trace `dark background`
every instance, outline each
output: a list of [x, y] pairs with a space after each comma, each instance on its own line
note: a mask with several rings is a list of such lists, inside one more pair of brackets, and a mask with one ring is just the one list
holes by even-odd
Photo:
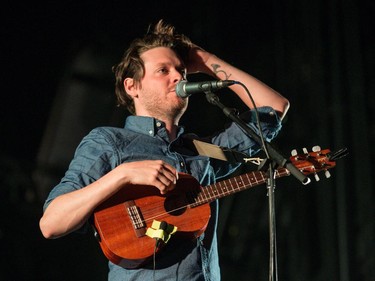
[[[104, 125], [122, 126], [126, 114], [115, 106], [111, 68], [121, 57], [123, 51], [133, 38], [144, 34], [149, 24], [163, 18], [204, 48], [255, 76], [283, 94], [290, 100], [291, 106], [282, 132], [274, 143], [287, 156], [292, 149], [310, 148], [315, 145], [335, 151], [346, 146], [351, 154], [337, 162], [328, 180], [320, 173], [321, 180], [304, 187], [293, 176], [277, 180], [275, 191], [279, 274], [279, 280], [355, 280], [374, 281], [374, 164], [374, 149], [375, 127], [370, 115], [374, 110], [374, 20], [375, 4], [373, 0], [259, 1], [220, 3], [216, 1], [149, 1], [92, 1], [11, 2], [3, 4], [1, 10], [1, 77], [0, 130], [1, 134], [0, 175], [0, 280], [106, 280], [106, 261], [92, 235], [71, 235], [55, 240], [46, 240], [41, 236], [38, 225], [43, 203], [49, 191], [63, 175], [80, 139], [94, 127]], [[221, 217], [219, 229], [220, 257], [223, 280], [268, 280], [268, 208], [265, 186], [261, 186], [221, 200]], [[190, 99], [190, 107], [182, 122], [188, 129], [204, 135], [222, 127], [227, 120], [219, 110], [208, 104], [202, 95]], [[218, 94], [225, 104], [242, 109], [243, 105], [230, 92]]]

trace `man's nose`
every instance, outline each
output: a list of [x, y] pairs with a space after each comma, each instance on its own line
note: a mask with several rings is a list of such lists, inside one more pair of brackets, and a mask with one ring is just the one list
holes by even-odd
[[176, 69], [174, 69], [173, 74], [173, 82], [177, 83], [182, 80], [185, 79], [184, 75], [182, 74], [180, 70]]

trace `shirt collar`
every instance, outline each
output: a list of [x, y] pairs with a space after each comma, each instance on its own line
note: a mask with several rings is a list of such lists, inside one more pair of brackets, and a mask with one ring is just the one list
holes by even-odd
[[[164, 122], [151, 117], [139, 116], [135, 116], [131, 115], [133, 116], [128, 116], [125, 121], [125, 125], [124, 128], [139, 133], [151, 136], [156, 136], [160, 129], [161, 130], [165, 130], [165, 124]], [[182, 134], [184, 130], [182, 127], [178, 127], [177, 136], [178, 136]]]

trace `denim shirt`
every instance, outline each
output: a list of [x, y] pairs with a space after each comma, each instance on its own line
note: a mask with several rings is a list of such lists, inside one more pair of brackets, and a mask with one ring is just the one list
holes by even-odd
[[[68, 170], [62, 180], [50, 193], [45, 203], [45, 210], [51, 201], [58, 196], [84, 187], [95, 181], [122, 163], [141, 160], [162, 160], [172, 165], [180, 172], [188, 173], [197, 179], [202, 187], [211, 184], [235, 171], [239, 164], [234, 164], [198, 155], [184, 146], [185, 137], [197, 138], [197, 136], [185, 133], [183, 128], [179, 126], [177, 137], [174, 141], [170, 142], [163, 122], [149, 117], [129, 116], [126, 120], [124, 128], [104, 127], [95, 128], [82, 140], [77, 149]], [[156, 271], [151, 265], [138, 269], [126, 269], [109, 262], [109, 280], [115, 281], [126, 280], [153, 280], [155, 273], [155, 280], [178, 280], [215, 281], [220, 280], [220, 270], [219, 265], [216, 233], [218, 214], [218, 201], [210, 203], [211, 215], [206, 231], [196, 240], [182, 242], [172, 238], [156, 258]], [[251, 156], [259, 151], [259, 145], [243, 133], [237, 124], [231, 123], [227, 128], [205, 140], [219, 146], [233, 149]], [[262, 125], [263, 133], [267, 141], [273, 140], [281, 128], [281, 123], [275, 111], [269, 107], [263, 107], [258, 109]], [[249, 111], [240, 117], [245, 121], [257, 132], [253, 111]]]

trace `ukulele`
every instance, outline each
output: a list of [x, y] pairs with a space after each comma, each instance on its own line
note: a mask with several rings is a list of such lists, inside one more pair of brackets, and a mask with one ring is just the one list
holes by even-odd
[[[201, 187], [198, 181], [190, 175], [183, 173], [179, 173], [179, 178], [174, 190], [163, 195], [154, 186], [128, 185], [94, 210], [92, 223], [101, 248], [105, 256], [112, 262], [128, 269], [139, 268], [151, 260], [155, 252], [164, 247], [155, 247], [155, 239], [150, 238], [146, 233], [154, 221], [161, 221], [176, 227], [177, 231], [173, 236], [189, 239], [194, 239], [198, 237], [205, 231], [211, 215], [209, 203], [215, 200], [262, 184], [267, 181], [267, 174], [263, 171], [253, 171], [203, 187]], [[314, 147], [312, 152], [308, 153], [305, 148], [303, 154], [292, 153], [289, 161], [305, 175], [313, 174], [318, 181], [317, 173], [325, 170], [327, 178], [330, 176], [328, 170], [336, 166], [335, 160], [346, 155], [346, 148], [332, 154], [329, 149], [322, 150], [318, 147]], [[285, 168], [278, 168], [275, 172], [276, 178], [289, 176], [290, 172]]]

